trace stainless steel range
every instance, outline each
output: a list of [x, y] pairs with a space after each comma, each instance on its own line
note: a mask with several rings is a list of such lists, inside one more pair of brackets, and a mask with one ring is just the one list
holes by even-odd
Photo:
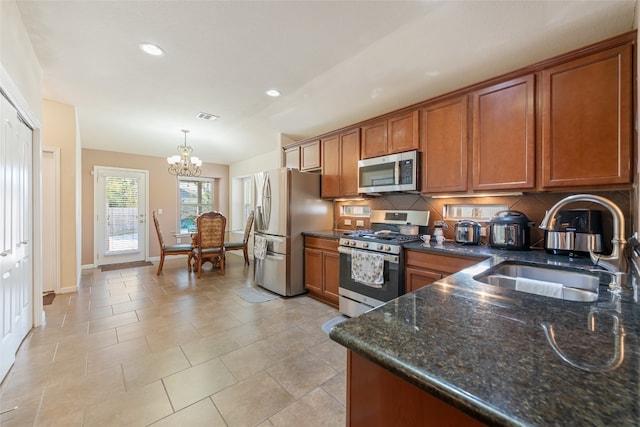
[[[429, 211], [400, 211], [374, 210], [370, 216], [371, 229], [347, 232], [340, 238], [338, 250], [340, 255], [339, 311], [347, 316], [354, 317], [381, 305], [405, 293], [404, 276], [404, 243], [419, 240], [421, 234], [428, 234]], [[418, 226], [418, 234], [401, 234], [401, 226], [409, 224]]]

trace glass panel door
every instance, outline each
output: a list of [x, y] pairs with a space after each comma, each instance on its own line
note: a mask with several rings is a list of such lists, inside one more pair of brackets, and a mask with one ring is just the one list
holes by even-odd
[[96, 191], [97, 201], [96, 205], [97, 217], [96, 233], [97, 255], [97, 265], [102, 265], [145, 260], [146, 256], [147, 234], [146, 207], [146, 171], [140, 171], [121, 169], [96, 167], [97, 171], [95, 175], [97, 179]]

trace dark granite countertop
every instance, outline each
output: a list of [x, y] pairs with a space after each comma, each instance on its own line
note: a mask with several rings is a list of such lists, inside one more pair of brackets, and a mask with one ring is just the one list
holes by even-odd
[[307, 236], [318, 237], [330, 239], [338, 239], [344, 234], [344, 230], [320, 230], [316, 231], [306, 231], [302, 233], [302, 235]]
[[[490, 425], [559, 425], [563, 426], [640, 425], [640, 342], [638, 338], [640, 323], [640, 308], [634, 297], [638, 277], [630, 276], [630, 288], [616, 298], [605, 286], [600, 286], [599, 301], [591, 303], [566, 301], [509, 290], [475, 281], [472, 276], [506, 261], [521, 261], [565, 268], [590, 266], [589, 260], [548, 255], [543, 251], [500, 251], [484, 247], [462, 246], [447, 242], [442, 248], [423, 247], [421, 243], [406, 244], [407, 249], [488, 258], [475, 265], [426, 287], [405, 295], [358, 317], [338, 324], [331, 331], [331, 338], [448, 403]], [[553, 350], [541, 325], [545, 322], [552, 325], [558, 347], [568, 359], [582, 368], [571, 366]], [[590, 313], [595, 321], [595, 332], [587, 330]]]

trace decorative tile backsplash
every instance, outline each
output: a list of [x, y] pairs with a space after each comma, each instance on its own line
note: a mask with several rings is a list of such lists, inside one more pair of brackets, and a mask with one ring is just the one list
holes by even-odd
[[[358, 205], [367, 205], [376, 210], [430, 210], [430, 227], [437, 221], [443, 220], [443, 208], [445, 204], [508, 204], [509, 209], [523, 212], [535, 225], [531, 230], [531, 246], [543, 248], [544, 244], [544, 231], [537, 227], [542, 220], [547, 210], [558, 201], [569, 195], [579, 193], [541, 193], [527, 193], [517, 196], [437, 199], [410, 194], [393, 194], [368, 199], [361, 201], [335, 202], [335, 229], [348, 230], [359, 228], [368, 228], [370, 224], [368, 218], [364, 218], [364, 227], [355, 227], [356, 221], [351, 220], [351, 225], [345, 225], [345, 221], [353, 218], [339, 216], [341, 204]], [[625, 215], [626, 236], [631, 236], [633, 227], [632, 220], [632, 190], [621, 190], [619, 191], [610, 191], [588, 192], [590, 194], [597, 194], [608, 199], [617, 204]], [[592, 203], [574, 203], [565, 207], [569, 209], [584, 208], [601, 210], [603, 223], [603, 241], [607, 244], [611, 241], [612, 219], [610, 213], [602, 206]], [[444, 236], [448, 239], [454, 239], [454, 227], [455, 221], [447, 221], [449, 227]]]

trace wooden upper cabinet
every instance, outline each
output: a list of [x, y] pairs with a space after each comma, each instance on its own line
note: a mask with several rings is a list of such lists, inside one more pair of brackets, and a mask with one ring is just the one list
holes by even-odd
[[321, 192], [323, 198], [349, 197], [358, 195], [358, 162], [360, 159], [360, 128], [356, 128], [322, 139], [322, 181]]
[[299, 145], [294, 147], [289, 147], [284, 149], [283, 156], [283, 166], [289, 168], [300, 169], [300, 149]]
[[428, 193], [466, 191], [468, 178], [468, 95], [426, 106], [420, 110], [420, 127], [422, 159], [422, 182], [421, 193]]
[[321, 189], [321, 194], [323, 198], [329, 198], [340, 197], [340, 140], [339, 135], [332, 135], [332, 136], [322, 139], [322, 166]]
[[388, 152], [393, 153], [419, 149], [419, 111], [415, 110], [401, 115], [389, 118], [387, 127], [388, 137]]
[[419, 110], [415, 110], [397, 115], [369, 124], [362, 126], [362, 132], [361, 155], [362, 159], [371, 158], [393, 153], [408, 151], [415, 149], [419, 149]]
[[363, 159], [386, 155], [387, 153], [387, 120], [382, 121], [367, 125], [362, 127], [362, 142], [361, 146], [362, 156]]
[[358, 162], [360, 159], [360, 129], [356, 128], [340, 135], [340, 159], [341, 181], [340, 185], [341, 193], [341, 197], [345, 197], [358, 196]]
[[473, 190], [479, 190], [529, 189], [535, 187], [535, 75], [528, 75], [523, 77], [514, 79], [476, 91], [472, 94], [473, 100]]
[[316, 140], [305, 143], [300, 146], [300, 170], [305, 171], [311, 170], [320, 169], [321, 165], [321, 147], [320, 140]]
[[542, 72], [542, 186], [546, 188], [594, 185], [627, 184], [632, 182], [632, 102], [633, 98], [632, 47], [628, 44], [547, 69]]

